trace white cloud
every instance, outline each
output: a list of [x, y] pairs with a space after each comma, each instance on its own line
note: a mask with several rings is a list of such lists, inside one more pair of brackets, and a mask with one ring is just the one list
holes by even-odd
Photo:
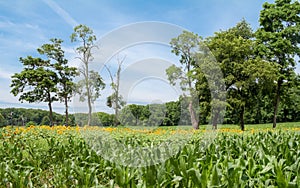
[[134, 46], [140, 46], [144, 44], [146, 45], [150, 43], [154, 44], [163, 45], [169, 46], [170, 39], [177, 36], [181, 33], [183, 29], [178, 26], [166, 23], [158, 22], [139, 22], [141, 23], [136, 23], [128, 25], [121, 27], [109, 32], [102, 37], [100, 39], [97, 44], [101, 48], [95, 50], [95, 62], [104, 63], [108, 62], [113, 56], [121, 51], [125, 51], [125, 50]]
[[62, 8], [56, 3], [54, 1], [50, 0], [44, 0], [45, 3], [55, 12], [71, 26], [72, 28], [78, 25], [79, 25], [77, 21], [73, 18]]

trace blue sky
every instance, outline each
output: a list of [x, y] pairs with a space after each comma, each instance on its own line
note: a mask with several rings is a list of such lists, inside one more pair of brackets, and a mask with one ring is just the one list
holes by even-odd
[[[73, 0], [39, 0], [12, 0], [10, 1], [0, 1], [0, 53], [1, 57], [0, 76], [0, 108], [14, 107], [37, 108], [47, 109], [47, 104], [43, 103], [37, 104], [20, 103], [10, 92], [11, 74], [22, 71], [22, 67], [18, 59], [28, 55], [37, 56], [36, 49], [43, 44], [48, 42], [50, 38], [60, 38], [65, 41], [63, 45], [71, 65], [78, 66], [79, 62], [75, 59], [76, 55], [74, 51], [76, 44], [71, 43], [69, 37], [73, 30], [73, 27], [79, 24], [84, 24], [92, 28], [100, 41], [100, 53], [105, 54], [105, 49], [113, 48], [111, 42], [125, 41], [123, 33], [111, 36], [112, 31], [118, 31], [124, 27], [136, 23], [141, 23], [147, 21], [169, 24], [173, 24], [177, 28], [183, 28], [196, 33], [204, 37], [211, 36], [216, 31], [228, 29], [244, 18], [249, 22], [255, 30], [258, 26], [259, 13], [265, 0], [164, 0], [151, 0], [147, 1], [137, 0]], [[145, 71], [141, 68], [132, 67], [132, 62], [139, 63], [144, 67], [153, 58], [158, 62], [168, 61], [174, 63], [179, 59], [170, 53], [170, 48], [165, 44], [144, 43], [143, 45], [124, 46], [120, 51], [120, 56], [126, 56], [124, 64], [124, 70]], [[131, 88], [127, 99], [129, 103], [149, 103], [159, 100], [163, 102], [175, 99], [181, 93], [160, 79], [144, 79], [143, 82], [137, 81], [135, 85]], [[106, 89], [101, 97], [95, 104], [95, 111], [112, 112], [105, 106], [104, 99], [111, 91]], [[144, 29], [142, 35], [159, 37], [164, 34], [157, 28]], [[73, 102], [71, 106], [71, 112], [84, 111], [79, 108], [84, 105]], [[115, 71], [116, 57], [112, 55], [111, 60], [107, 60], [111, 69]], [[63, 112], [63, 106], [56, 102], [53, 109], [57, 112]], [[98, 69], [106, 81], [110, 81], [106, 72]], [[101, 39], [110, 37], [111, 41], [101, 43]], [[175, 35], [176, 28], [173, 34], [166, 33], [166, 37]], [[136, 33], [131, 33], [131, 37], [138, 37]], [[130, 80], [126, 75], [122, 81]], [[129, 74], [125, 71], [124, 75]]]

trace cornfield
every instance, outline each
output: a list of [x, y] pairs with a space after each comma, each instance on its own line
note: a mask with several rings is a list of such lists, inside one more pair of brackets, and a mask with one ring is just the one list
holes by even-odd
[[[204, 138], [208, 130], [195, 131], [188, 129], [160, 128], [151, 130], [126, 128], [70, 127], [58, 126], [52, 127], [42, 126], [36, 127], [32, 126], [27, 128], [6, 127], [1, 129], [0, 136], [0, 187], [98, 187], [231, 187], [300, 187], [300, 150], [299, 146], [300, 140], [299, 128], [294, 128], [278, 130], [260, 129], [251, 129], [245, 132], [230, 128], [221, 129], [209, 142]], [[160, 146], [166, 139], [175, 137], [179, 140], [186, 140], [180, 144], [179, 149], [163, 161], [143, 166], [135, 166], [125, 165], [115, 160], [108, 160], [91, 147], [88, 140], [83, 135], [93, 133], [99, 135], [110, 135], [109, 139], [121, 143], [127, 149], [145, 146]], [[106, 145], [105, 148], [110, 151], [114, 151], [113, 145]], [[95, 143], [101, 138], [92, 136]], [[101, 137], [105, 139], [109, 137]]]

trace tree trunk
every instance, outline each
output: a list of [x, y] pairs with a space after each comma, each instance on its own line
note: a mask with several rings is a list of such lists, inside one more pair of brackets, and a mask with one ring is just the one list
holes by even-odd
[[244, 131], [245, 127], [244, 126], [244, 115], [245, 107], [246, 106], [242, 105], [240, 115], [240, 126], [242, 131]]
[[219, 113], [219, 110], [217, 110], [217, 111], [214, 115], [212, 123], [212, 126], [213, 130], [217, 130], [217, 125], [220, 111]]
[[90, 126], [92, 117], [92, 111], [91, 96], [90, 89], [89, 78], [88, 65], [88, 61], [86, 61], [85, 66], [85, 81], [87, 93], [88, 109], [88, 119], [87, 126]]
[[90, 96], [88, 96], [88, 109], [89, 107], [88, 112], [88, 119], [87, 126], [90, 126], [92, 117], [92, 108]]
[[277, 117], [278, 109], [280, 101], [280, 91], [282, 83], [282, 79], [279, 79], [277, 83], [277, 86], [275, 100], [274, 108], [273, 119], [273, 128], [276, 128], [277, 121]]
[[68, 122], [68, 99], [66, 95], [64, 101], [65, 99], [65, 117], [66, 115], [65, 120], [65, 125], [68, 126], [69, 125]]
[[115, 111], [115, 116], [114, 120], [115, 122], [114, 121], [115, 126], [118, 126], [119, 123], [118, 118], [118, 109], [116, 106]]
[[194, 129], [199, 129], [198, 119], [197, 121], [196, 116], [194, 109], [193, 108], [193, 104], [191, 100], [189, 103], [189, 111], [191, 119], [191, 122]]
[[[118, 113], [119, 101], [118, 97], [119, 99], [119, 92], [118, 94], [119, 87], [118, 89], [118, 84], [117, 82], [117, 87], [115, 93], [116, 97], [115, 95], [115, 120], [114, 125], [117, 126], [118, 126]], [[117, 79], [119, 79], [118, 77]]]
[[49, 115], [50, 123], [50, 127], [54, 126], [53, 125], [53, 115], [51, 102], [48, 103], [49, 109]]

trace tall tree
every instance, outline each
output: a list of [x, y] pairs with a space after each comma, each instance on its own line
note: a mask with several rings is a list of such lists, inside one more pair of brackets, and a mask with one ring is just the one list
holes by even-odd
[[53, 126], [53, 121], [52, 102], [59, 100], [56, 94], [57, 90], [57, 86], [58, 80], [57, 74], [53, 70], [49, 69], [50, 63], [48, 60], [44, 60], [40, 58], [34, 58], [30, 56], [25, 57], [27, 58], [20, 58], [20, 62], [23, 64], [24, 68], [20, 73], [15, 73], [12, 77], [12, 82], [11, 86], [12, 88], [11, 93], [15, 96], [20, 94], [19, 99], [20, 102], [26, 101], [30, 103], [39, 102], [47, 102], [49, 109], [50, 126]]
[[214, 36], [206, 39], [206, 43], [210, 50], [211, 50], [223, 71], [227, 94], [227, 101], [229, 102], [230, 108], [235, 108], [239, 115], [240, 124], [241, 130], [244, 130], [244, 120], [245, 108], [251, 105], [252, 100], [249, 100], [253, 97], [252, 95], [259, 84], [263, 86], [265, 82], [273, 79], [270, 79], [274, 71], [272, 65], [260, 59], [255, 57], [254, 50], [255, 44], [253, 40], [253, 34], [250, 26], [244, 19], [235, 26], [236, 27], [231, 28], [226, 31], [216, 32]]
[[279, 65], [278, 67], [279, 75], [276, 81], [275, 90], [274, 106], [273, 117], [273, 128], [275, 128], [280, 100], [282, 93], [285, 89], [286, 85], [291, 81], [291, 77], [296, 64], [295, 57], [300, 55], [300, 50], [299, 46], [300, 40], [300, 5], [299, 1], [287, 0], [275, 0], [275, 3], [271, 4], [267, 2], [263, 4], [263, 9], [260, 13], [260, 28], [256, 31], [256, 36], [258, 43], [258, 52], [260, 56], [269, 61], [277, 63]]
[[192, 75], [195, 80], [195, 82], [198, 98], [199, 108], [200, 106], [199, 112], [201, 122], [204, 123], [207, 121], [211, 122], [213, 129], [217, 129], [217, 124], [222, 123], [223, 119], [223, 115], [227, 104], [226, 100], [226, 91], [225, 82], [221, 67], [205, 43], [205, 41], [201, 41], [199, 47], [200, 47], [199, 51], [196, 55], [196, 62], [194, 69], [194, 74]]
[[119, 109], [120, 109], [126, 104], [119, 92], [120, 84], [120, 76], [122, 65], [126, 57], [125, 55], [121, 60], [118, 56], [117, 59], [118, 66], [117, 71], [114, 79], [113, 75], [110, 69], [105, 65], [105, 67], [107, 70], [109, 74], [111, 81], [111, 87], [113, 91], [112, 95], [110, 95], [107, 99], [107, 106], [114, 109], [115, 111], [114, 121], [114, 125], [116, 126], [119, 124], [118, 115]]
[[180, 60], [181, 68], [174, 65], [170, 66], [166, 71], [166, 73], [171, 84], [174, 85], [179, 82], [180, 85], [183, 91], [186, 91], [190, 95], [189, 100], [189, 107], [188, 107], [191, 119], [191, 122], [194, 129], [199, 129], [198, 116], [197, 118], [196, 112], [194, 108], [194, 104], [193, 99], [197, 96], [195, 93], [196, 91], [193, 85], [193, 76], [192, 78], [193, 71], [193, 67], [196, 61], [195, 58], [195, 54], [199, 48], [199, 43], [201, 39], [198, 35], [188, 31], [184, 31], [179, 36], [171, 40], [170, 44], [172, 48], [172, 52], [176, 55], [181, 57]]
[[75, 51], [79, 54], [79, 58], [82, 63], [82, 65], [79, 69], [80, 74], [83, 76], [83, 80], [78, 82], [78, 92], [80, 96], [80, 100], [83, 101], [87, 100], [88, 106], [88, 120], [87, 125], [90, 125], [92, 117], [92, 105], [96, 99], [100, 97], [100, 91], [104, 89], [105, 85], [102, 78], [99, 73], [89, 69], [89, 65], [93, 59], [91, 51], [93, 48], [98, 47], [93, 43], [96, 41], [96, 37], [93, 33], [93, 30], [88, 27], [84, 25], [79, 25], [74, 28], [74, 31], [71, 36], [71, 42], [76, 42], [77, 41], [81, 43], [81, 46], [77, 47]]
[[50, 39], [51, 43], [52, 44], [45, 44], [41, 46], [42, 47], [37, 50], [41, 54], [45, 54], [50, 60], [54, 60], [54, 61], [51, 65], [57, 73], [58, 77], [58, 96], [61, 102], [64, 102], [65, 108], [65, 124], [67, 125], [69, 124], [68, 117], [68, 103], [73, 95], [75, 90], [75, 84], [73, 81], [74, 77], [78, 74], [77, 72], [77, 68], [68, 66], [68, 61], [65, 57], [64, 53], [65, 53], [61, 46], [61, 45], [63, 41], [61, 39], [57, 39], [53, 38], [55, 39]]

